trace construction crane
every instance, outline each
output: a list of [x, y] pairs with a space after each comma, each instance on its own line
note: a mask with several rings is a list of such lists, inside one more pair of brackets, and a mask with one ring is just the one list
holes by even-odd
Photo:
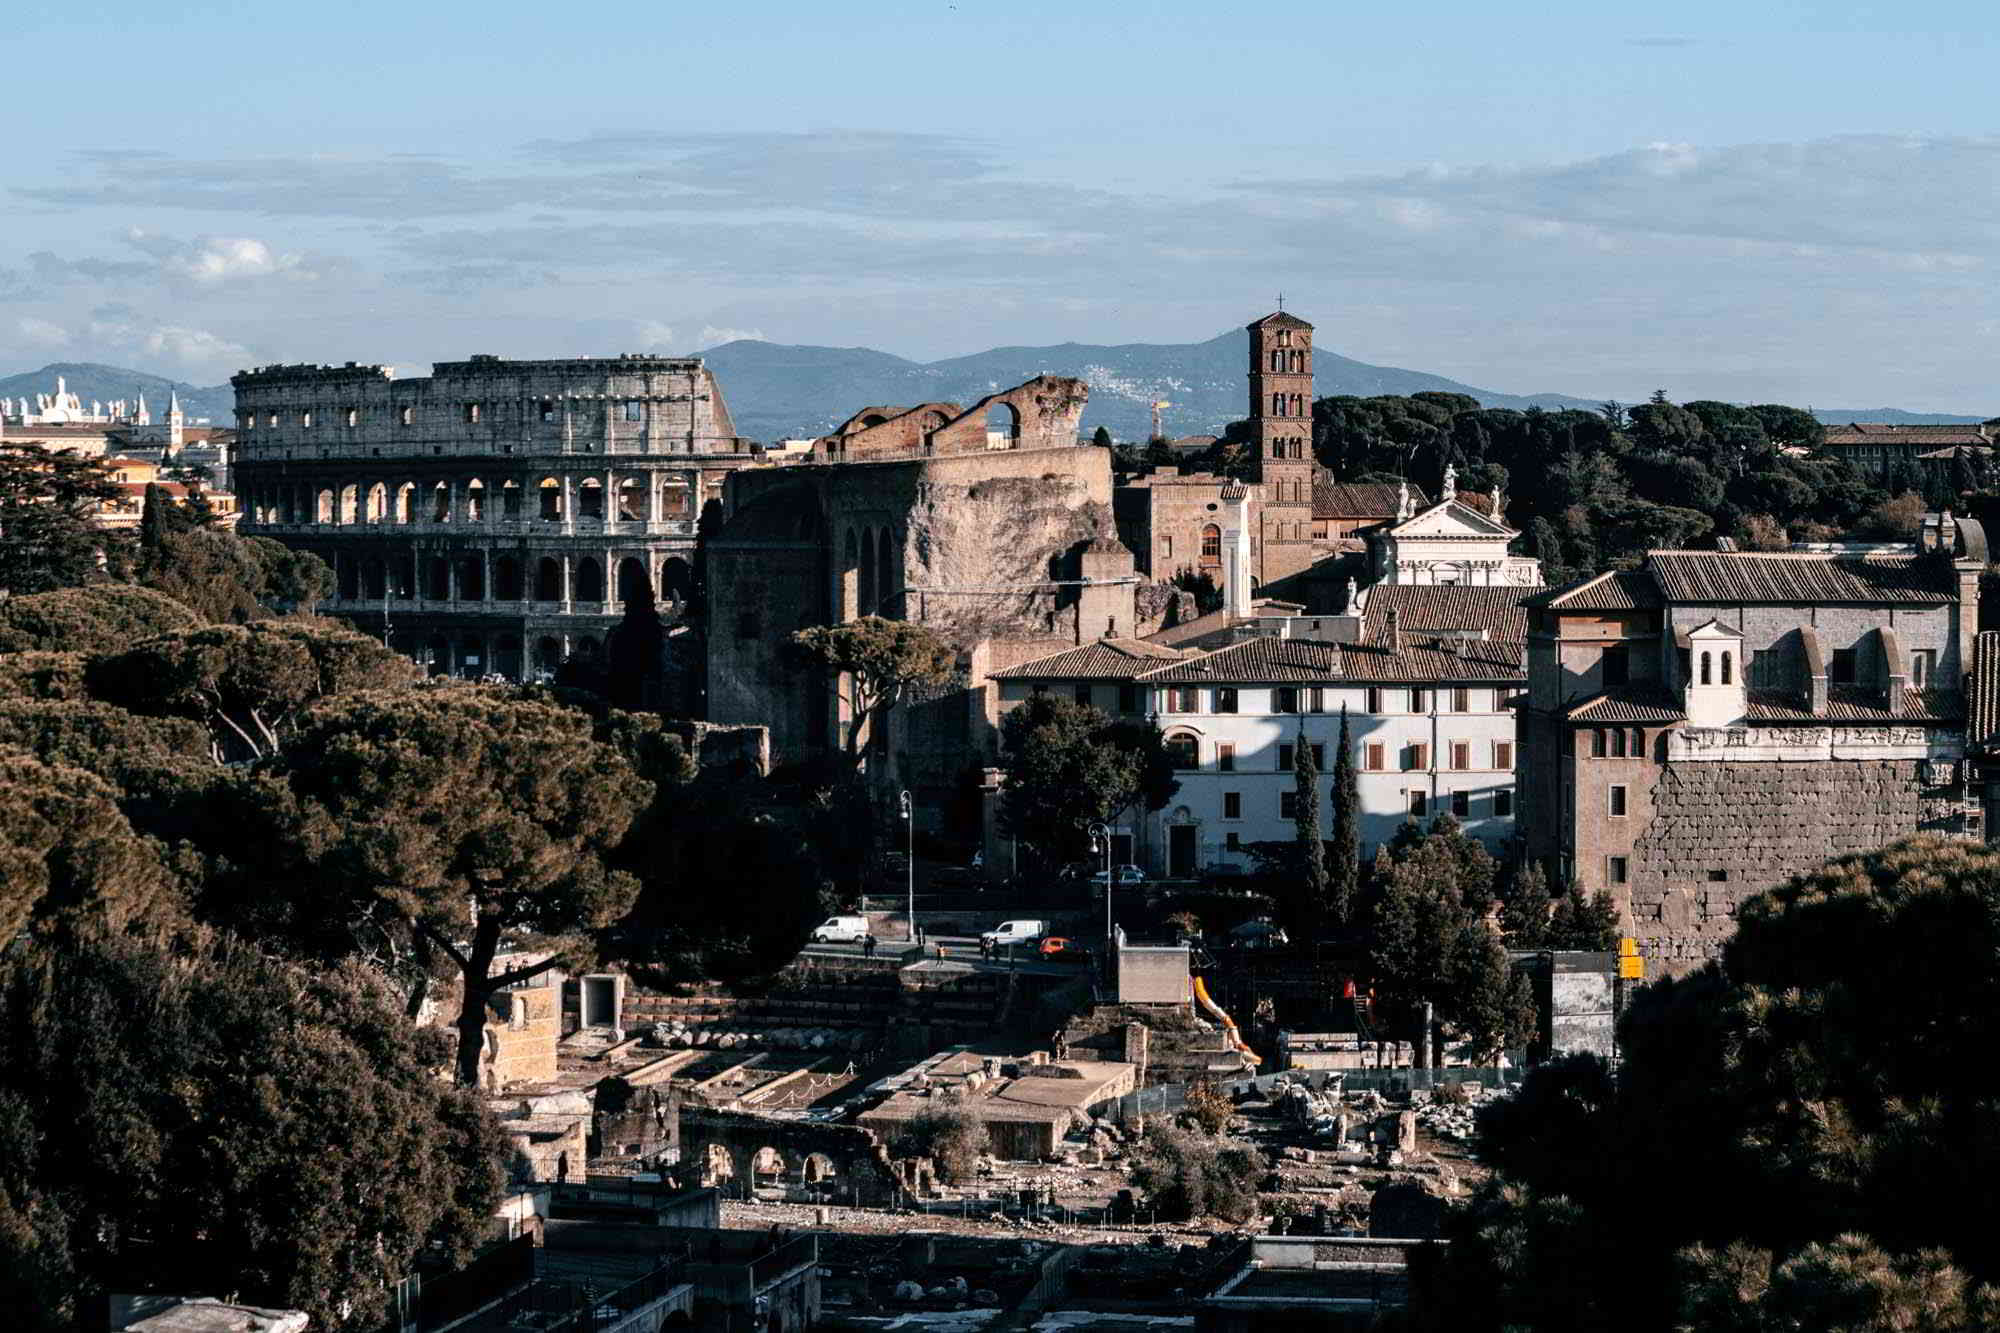
[[1163, 439], [1162, 411], [1172, 405], [1170, 401], [1158, 400], [1153, 402], [1151, 406], [1152, 416], [1152, 428], [1151, 439]]

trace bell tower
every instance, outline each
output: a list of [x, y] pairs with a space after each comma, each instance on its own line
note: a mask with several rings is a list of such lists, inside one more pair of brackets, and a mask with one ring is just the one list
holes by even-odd
[[1259, 490], [1257, 530], [1259, 545], [1257, 560], [1259, 582], [1266, 584], [1299, 572], [1312, 564], [1312, 485], [1315, 466], [1312, 448], [1312, 325], [1282, 310], [1249, 325], [1249, 414]]

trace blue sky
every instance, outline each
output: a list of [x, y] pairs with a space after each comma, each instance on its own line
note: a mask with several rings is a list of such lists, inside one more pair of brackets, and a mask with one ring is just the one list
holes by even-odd
[[1339, 352], [1511, 392], [1559, 391], [1998, 412], [2000, 133], [1990, 81], [2000, 18], [1976, 3], [1583, 5], [1126, 3], [378, 4], [30, 6], [13, 14], [6, 98], [13, 111], [0, 204], [0, 370], [95, 358], [210, 382], [254, 361], [379, 359], [419, 373], [432, 358], [694, 349], [737, 335], [880, 348], [925, 360], [1007, 343], [1197, 341], [1268, 309], [1279, 289]]

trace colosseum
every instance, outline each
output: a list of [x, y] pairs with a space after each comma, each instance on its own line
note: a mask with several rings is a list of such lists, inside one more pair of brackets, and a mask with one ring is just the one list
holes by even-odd
[[235, 479], [246, 535], [269, 536], [320, 555], [336, 570], [336, 595], [322, 608], [378, 635], [437, 674], [539, 676], [567, 659], [600, 660], [624, 601], [644, 585], [669, 609], [690, 591], [696, 518], [731, 470], [760, 461], [760, 452], [737, 436], [716, 379], [699, 358], [629, 357], [518, 361], [484, 355], [437, 365], [429, 378], [397, 379], [387, 366], [278, 365], [233, 377], [240, 434]]

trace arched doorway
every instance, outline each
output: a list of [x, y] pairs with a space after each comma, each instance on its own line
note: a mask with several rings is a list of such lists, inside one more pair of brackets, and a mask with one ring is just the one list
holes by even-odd
[[485, 571], [482, 557], [475, 555], [460, 558], [458, 574], [458, 595], [462, 600], [485, 601]]
[[563, 650], [560, 640], [552, 636], [542, 636], [536, 642], [534, 666], [538, 674], [552, 674], [560, 665], [563, 659]]
[[560, 561], [553, 557], [541, 557], [537, 563], [534, 593], [534, 600], [544, 602], [559, 602], [563, 600], [562, 569]]
[[665, 559], [661, 568], [660, 586], [665, 599], [675, 602], [684, 602], [693, 588], [691, 567], [686, 560], [676, 556]]
[[986, 414], [986, 441], [988, 449], [1009, 449], [1017, 447], [1020, 439], [1020, 414], [1012, 404], [1003, 401], [994, 403]]
[[784, 1193], [786, 1184], [786, 1164], [782, 1155], [774, 1148], [766, 1146], [757, 1150], [751, 1160], [752, 1187], [759, 1193]]
[[617, 597], [621, 603], [630, 601], [639, 596], [641, 590], [651, 591], [644, 563], [637, 558], [627, 557], [619, 561], [617, 568]]
[[495, 558], [493, 566], [493, 595], [496, 600], [507, 601], [517, 601], [522, 599], [522, 582], [520, 562], [514, 557], [505, 555]]
[[604, 600], [604, 575], [601, 567], [593, 557], [583, 557], [575, 566], [573, 580], [572, 600], [580, 602], [600, 602]]

